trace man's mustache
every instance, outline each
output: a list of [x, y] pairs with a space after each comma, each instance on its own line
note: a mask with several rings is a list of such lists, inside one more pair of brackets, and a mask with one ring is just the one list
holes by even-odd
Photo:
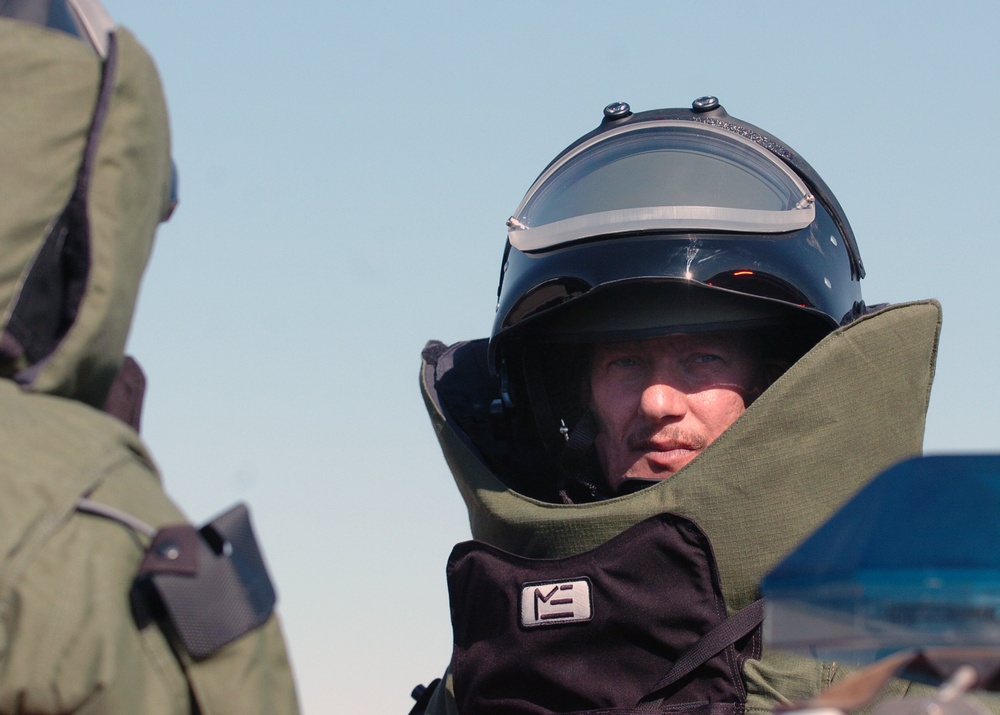
[[702, 450], [708, 445], [708, 441], [700, 434], [673, 426], [664, 427], [646, 426], [637, 429], [626, 437], [626, 444], [630, 451], [653, 451], [669, 449], [681, 449]]

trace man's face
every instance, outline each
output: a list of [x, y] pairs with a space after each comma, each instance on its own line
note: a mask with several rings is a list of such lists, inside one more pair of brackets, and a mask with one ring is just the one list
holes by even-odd
[[681, 334], [639, 341], [604, 343], [594, 346], [589, 371], [590, 408], [597, 420], [599, 431], [595, 444], [598, 457], [611, 489], [617, 491], [628, 478], [667, 479], [692, 460], [734, 422], [765, 386], [761, 358], [743, 333], [721, 333]]

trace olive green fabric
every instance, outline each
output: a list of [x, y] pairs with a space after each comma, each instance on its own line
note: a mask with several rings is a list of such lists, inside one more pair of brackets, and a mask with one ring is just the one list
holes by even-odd
[[[143, 270], [149, 257], [155, 230], [167, 208], [171, 171], [167, 110], [156, 70], [149, 56], [125, 29], [117, 29], [117, 71], [87, 195], [90, 242], [89, 274], [75, 321], [51, 354], [0, 384], [0, 713], [60, 713], [172, 715], [235, 713], [281, 714], [298, 712], [295, 689], [277, 616], [200, 662], [175, 651], [157, 624], [133, 617], [129, 594], [149, 539], [113, 520], [77, 512], [74, 505], [81, 496], [115, 507], [155, 527], [187, 521], [164, 492], [146, 447], [131, 428], [99, 410], [120, 364]], [[0, 308], [6, 328], [27, 274], [51, 225], [60, 214], [74, 188], [100, 87], [101, 62], [90, 46], [66, 33], [0, 18], [0, 157], [0, 197]]]
[[82, 154], [99, 82], [100, 62], [88, 46], [67, 36], [11, 20], [0, 19], [0, 96], [4, 96], [3, 129], [0, 133], [0, 154], [3, 158], [3, 169], [0, 173], [0, 195], [4, 202], [4, 210], [0, 212], [0, 239], [3, 243], [3, 254], [0, 258], [0, 306], [9, 306], [23, 272], [30, 263], [49, 224], [62, 209], [71, 193]]
[[[693, 519], [709, 535], [720, 569], [723, 591], [731, 610], [738, 610], [757, 598], [760, 577], [876, 474], [898, 460], [920, 453], [940, 328], [940, 307], [934, 300], [886, 307], [832, 333], [787, 371], [733, 425], [688, 466], [669, 479], [633, 494], [591, 504], [567, 505], [538, 502], [507, 490], [450, 424], [427, 380], [433, 371], [424, 369], [423, 391], [433, 425], [469, 511], [473, 537], [523, 556], [538, 558], [559, 558], [589, 550], [649, 516], [669, 510]], [[747, 662], [748, 711], [765, 712], [780, 702], [806, 697], [825, 687], [841, 668], [765, 649], [762, 660]], [[445, 712], [442, 697], [434, 697], [435, 713]]]
[[[102, 503], [116, 507], [156, 527], [187, 521], [165, 494], [147, 450], [134, 431], [113, 418], [84, 405], [56, 397], [25, 392], [8, 380], [0, 380], [0, 581], [0, 712], [189, 714], [191, 710], [186, 677], [163, 634], [154, 623], [138, 629], [130, 616], [129, 591], [149, 541], [116, 521], [75, 512], [76, 499], [85, 494]], [[297, 713], [295, 690], [276, 615], [265, 627], [246, 635], [198, 664], [185, 657], [185, 667], [202, 713]]]
[[[155, 65], [128, 31], [119, 28], [117, 68], [113, 94], [90, 181], [87, 206], [91, 233], [90, 266], [84, 297], [75, 322], [54, 353], [32, 372], [28, 388], [72, 397], [100, 407], [119, 367], [141, 278], [152, 247], [155, 230], [165, 212], [172, 178], [167, 111]], [[6, 98], [2, 112], [0, 190], [5, 205], [0, 215], [0, 304], [4, 310], [3, 325], [7, 324], [19, 289], [50, 226], [70, 197], [82, 158], [99, 88], [101, 63], [91, 48], [71, 35], [13, 20], [0, 20], [0, 96]]]

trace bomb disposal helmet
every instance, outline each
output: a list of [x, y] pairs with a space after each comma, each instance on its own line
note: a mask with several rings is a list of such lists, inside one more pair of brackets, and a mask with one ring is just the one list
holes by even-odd
[[841, 206], [823, 180], [796, 152], [763, 130], [728, 115], [714, 97], [702, 97], [689, 109], [662, 109], [633, 114], [624, 102], [607, 106], [602, 124], [564, 150], [537, 178], [508, 222], [508, 235], [498, 291], [498, 304], [489, 347], [491, 367], [500, 379], [504, 405], [536, 401], [530, 394], [545, 378], [526, 355], [533, 350], [619, 339], [636, 339], [672, 333], [779, 325], [804, 339], [806, 349], [831, 330], [864, 312], [859, 282], [865, 273], [851, 228]]

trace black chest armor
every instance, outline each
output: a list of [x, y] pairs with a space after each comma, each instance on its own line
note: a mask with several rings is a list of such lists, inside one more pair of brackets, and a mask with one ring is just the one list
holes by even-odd
[[474, 540], [456, 546], [449, 561], [448, 576], [454, 637], [452, 668], [458, 711], [478, 715], [547, 715], [551, 713], [695, 713], [737, 715], [743, 712], [746, 698], [742, 667], [746, 658], [759, 658], [762, 604], [758, 601], [732, 617], [728, 615], [715, 560], [707, 537], [692, 521], [668, 512], [640, 523], [592, 551], [556, 560], [523, 558]]

